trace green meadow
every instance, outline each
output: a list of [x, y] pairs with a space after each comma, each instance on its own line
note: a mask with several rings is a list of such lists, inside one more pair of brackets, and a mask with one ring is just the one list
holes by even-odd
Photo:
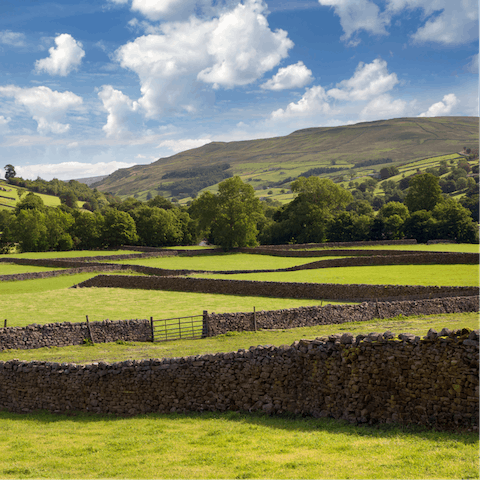
[[[148, 414], [129, 418], [78, 413], [61, 415], [44, 412], [17, 414], [0, 411], [0, 478], [267, 478], [284, 479], [325, 478], [466, 479], [479, 478], [478, 433], [460, 432], [439, 432], [418, 427], [392, 425], [358, 426], [340, 421], [290, 415], [270, 416], [242, 412], [173, 414]], [[69, 288], [97, 274], [86, 273], [34, 280], [0, 282], [1, 322], [7, 317], [9, 326], [22, 326], [33, 323], [81, 322], [88, 314], [90, 321], [156, 317], [163, 318], [201, 314], [204, 309], [210, 312], [260, 311], [332, 303], [324, 301], [105, 288]], [[395, 318], [291, 329], [261, 330], [254, 332], [233, 332], [205, 339], [152, 343], [118, 341], [113, 343], [27, 350], [5, 350], [0, 352], [0, 362], [14, 359], [81, 363], [122, 361], [128, 359], [167, 358], [230, 351], [257, 345], [280, 345], [342, 332], [362, 333], [391, 331], [395, 334], [408, 333], [424, 336], [430, 328], [478, 328], [478, 312]], [[208, 277], [282, 281], [432, 285], [478, 285], [478, 265], [402, 265], [395, 266], [331, 268], [282, 273], [217, 275]], [[176, 269], [227, 270], [283, 268], [324, 259], [329, 257], [292, 258], [242, 254], [199, 257], [171, 257], [147, 259], [143, 264]], [[0, 272], [7, 267], [24, 267], [19, 265], [0, 264]], [[85, 252], [67, 252], [73, 256], [87, 256]], [[46, 258], [46, 254], [33, 254], [32, 258]], [[445, 251], [450, 245], [435, 245]], [[60, 253], [52, 252], [51, 257], [60, 257]], [[108, 252], [90, 252], [101, 256]]]
[[41, 267], [26, 265], [19, 265], [11, 263], [0, 263], [0, 275], [6, 275], [26, 273], [32, 273], [50, 271], [58, 270], [62, 270], [61, 268]]
[[19, 414], [0, 412], [0, 422], [3, 434], [0, 438], [0, 478], [54, 478], [58, 479], [81, 478], [209, 478], [336, 479], [340, 478], [375, 479], [393, 478], [398, 479], [478, 478], [478, 435], [429, 431], [423, 429], [389, 426], [372, 427], [351, 425], [340, 421], [289, 416], [278, 417], [232, 412], [223, 413], [151, 414], [128, 418], [79, 414], [71, 416], [45, 413]]
[[229, 270], [254, 270], [287, 268], [322, 260], [345, 258], [332, 256], [320, 257], [284, 257], [254, 254], [237, 253], [233, 254], [224, 253], [226, 254], [185, 257], [187, 256], [157, 257], [111, 261], [105, 260], [105, 262], [132, 265], [143, 265], [151, 267], [180, 270], [202, 270], [206, 271]]
[[281, 282], [356, 284], [371, 284], [449, 286], [479, 286], [479, 265], [406, 265], [382, 266], [341, 267], [303, 270], [288, 272], [283, 272], [236, 274], [197, 274], [194, 276], [209, 278]]

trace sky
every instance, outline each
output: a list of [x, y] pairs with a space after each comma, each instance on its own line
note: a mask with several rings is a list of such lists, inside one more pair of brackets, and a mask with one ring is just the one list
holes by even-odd
[[1, 167], [11, 163], [22, 178], [71, 179], [109, 174], [118, 169], [146, 163], [215, 141], [225, 142], [282, 136], [302, 128], [334, 126], [401, 117], [478, 116], [479, 1], [475, 0], [54, 0], [0, 0], [0, 139]]

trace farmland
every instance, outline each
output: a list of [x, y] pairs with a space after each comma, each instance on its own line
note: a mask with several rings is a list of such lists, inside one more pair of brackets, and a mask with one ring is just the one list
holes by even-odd
[[[422, 428], [391, 425], [361, 426], [330, 419], [318, 419], [289, 415], [276, 417], [243, 412], [171, 414], [150, 414], [127, 418], [79, 413], [72, 415], [56, 415], [45, 412], [18, 414], [2, 411], [0, 415], [0, 426], [5, 433], [0, 442], [0, 477], [5, 478], [351, 478], [478, 478], [478, 434], [465, 432], [438, 432]], [[11, 326], [65, 321], [80, 322], [88, 315], [91, 320], [183, 316], [207, 311], [225, 312], [280, 309], [319, 304], [319, 301], [144, 290], [68, 288], [96, 274], [91, 272], [76, 275], [1, 283], [2, 313]], [[422, 336], [429, 330], [478, 328], [478, 313], [471, 313], [377, 319], [366, 322], [253, 332], [233, 332], [196, 341], [181, 340], [156, 344], [129, 342], [22, 350], [7, 350], [0, 353], [0, 362], [15, 358], [26, 361], [39, 360], [62, 363], [114, 362], [129, 359], [170, 358], [245, 349], [253, 345], [283, 345], [302, 338], [314, 338], [341, 332], [361, 333], [390, 331], [412, 333]], [[478, 265], [400, 265], [369, 267], [344, 267], [283, 273], [237, 274], [228, 277], [279, 281], [432, 285], [478, 285]], [[161, 257], [121, 261], [126, 264], [141, 264], [171, 269], [236, 270], [283, 268], [325, 259], [330, 257], [290, 258], [243, 254], [223, 254], [195, 257]], [[478, 251], [478, 246], [456, 245], [435, 245], [427, 248], [433, 250]], [[23, 254], [24, 258], [47, 258], [45, 254]], [[85, 252], [68, 252], [69, 257], [87, 256]], [[401, 247], [413, 250], [423, 245]], [[8, 264], [12, 269], [24, 266]], [[7, 266], [0, 263], [2, 273]]]

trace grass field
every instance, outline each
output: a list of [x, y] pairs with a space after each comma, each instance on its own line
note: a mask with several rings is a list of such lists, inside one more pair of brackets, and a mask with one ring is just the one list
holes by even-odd
[[[480, 248], [479, 244], [434, 244], [430, 245], [424, 244], [402, 245], [374, 245], [368, 246], [334, 247], [328, 247], [328, 244], [321, 249], [335, 249], [343, 250], [347, 249], [356, 250], [384, 250], [407, 251], [421, 251], [444, 252], [473, 253], [480, 253]], [[308, 247], [304, 250], [319, 250], [319, 247], [314, 247], [308, 248]]]
[[[308, 300], [209, 294], [108, 288], [94, 288], [68, 289], [72, 286], [96, 275], [95, 272], [70, 276], [62, 276], [53, 278], [0, 283], [0, 298], [9, 300], [3, 302], [0, 321], [6, 318], [9, 326], [23, 326], [33, 323], [40, 324], [58, 322], [84, 322], [86, 314], [91, 321], [137, 319], [154, 318], [158, 319], [201, 314], [205, 310], [218, 313], [252, 311], [254, 306], [257, 310], [271, 310], [321, 304], [321, 300]], [[328, 303], [347, 303], [345, 302], [332, 302]]]
[[3, 258], [12, 258], [10, 257], [19, 258], [38, 259], [63, 258], [92, 257], [99, 256], [114, 255], [138, 253], [142, 253], [140, 252], [127, 250], [104, 250], [90, 251], [78, 250], [80, 251], [73, 250], [75, 251], [49, 252], [34, 252], [16, 253], [4, 254], [0, 256]]
[[41, 267], [25, 265], [21, 265], [6, 263], [0, 263], [0, 275], [7, 275], [25, 273], [43, 272], [47, 271], [62, 270], [61, 268]]
[[22, 415], [0, 412], [0, 422], [4, 434], [0, 439], [0, 478], [268, 478], [283, 479], [354, 478], [358, 479], [409, 478], [478, 478], [478, 435], [428, 431], [416, 428], [354, 426], [334, 420], [293, 417], [271, 417], [237, 412], [170, 415], [151, 414], [130, 418], [120, 418], [82, 414], [71, 416], [42, 413]]
[[403, 285], [469, 286], [479, 286], [479, 265], [396, 265], [394, 266], [381, 266], [341, 267], [317, 269], [288, 272], [257, 273], [241, 274], [194, 274], [198, 277], [262, 281], [324, 283], [349, 284], [380, 284]]
[[225, 270], [254, 270], [287, 268], [322, 260], [344, 258], [346, 257], [283, 257], [252, 254], [237, 253], [235, 254], [227, 254], [185, 257], [178, 256], [172, 257], [155, 257], [140, 259], [133, 259], [114, 261], [105, 260], [105, 262], [132, 265], [143, 265], [151, 267], [170, 269], [185, 269], [210, 271]]

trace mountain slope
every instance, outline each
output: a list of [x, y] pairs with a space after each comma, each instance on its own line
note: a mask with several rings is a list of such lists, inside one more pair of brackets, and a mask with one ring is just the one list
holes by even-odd
[[[436, 117], [432, 118], [404, 118], [355, 124], [346, 126], [311, 128], [296, 131], [287, 136], [256, 140], [231, 142], [215, 142], [165, 158], [160, 159], [148, 165], [140, 165], [127, 169], [118, 170], [93, 186], [102, 191], [109, 191], [119, 195], [130, 195], [151, 190], [168, 191], [168, 185], [184, 177], [183, 172], [189, 169], [229, 163], [228, 174], [245, 176], [245, 180], [256, 182], [276, 171], [275, 179], [294, 177], [311, 168], [326, 166], [352, 168], [355, 164], [370, 159], [391, 158], [395, 165], [418, 159], [460, 151], [463, 147], [478, 148], [479, 119], [475, 117]], [[169, 174], [167, 179], [162, 178], [165, 174]]]

